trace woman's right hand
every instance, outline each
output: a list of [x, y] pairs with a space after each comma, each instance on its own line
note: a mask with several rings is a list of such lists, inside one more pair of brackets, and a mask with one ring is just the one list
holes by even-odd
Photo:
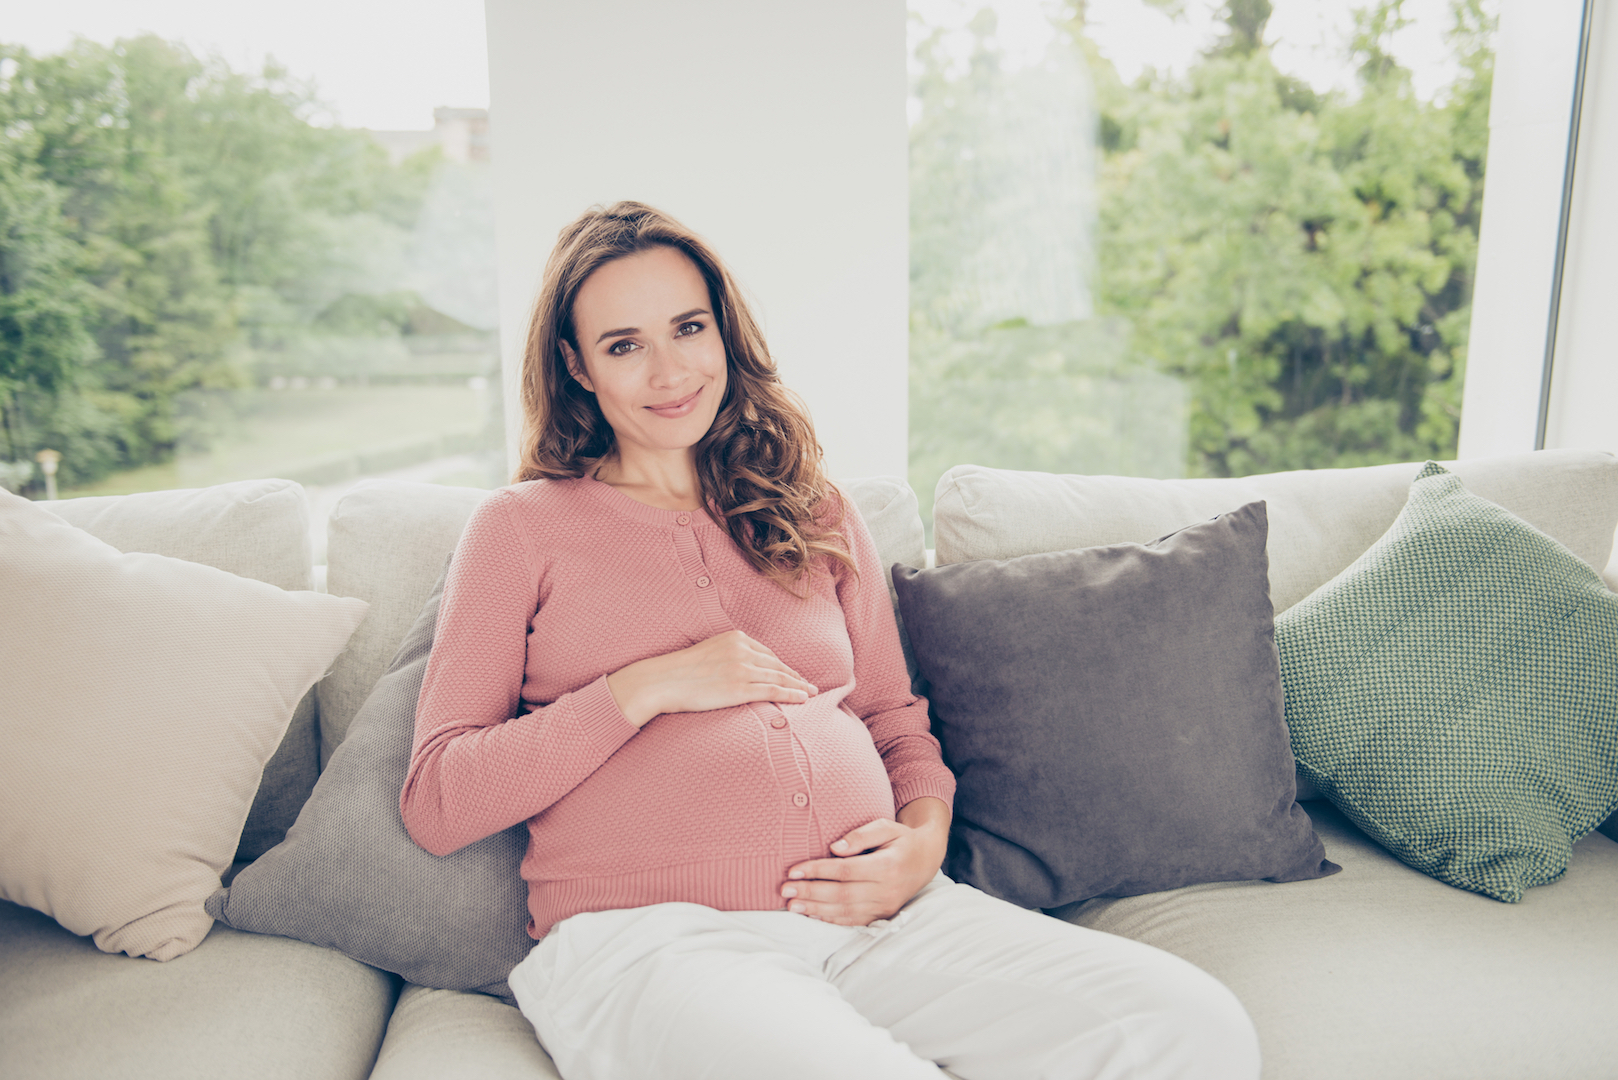
[[624, 716], [638, 728], [661, 713], [706, 711], [754, 702], [802, 703], [819, 691], [784, 664], [769, 648], [740, 631], [728, 631], [684, 649], [632, 663], [607, 677], [607, 685]]

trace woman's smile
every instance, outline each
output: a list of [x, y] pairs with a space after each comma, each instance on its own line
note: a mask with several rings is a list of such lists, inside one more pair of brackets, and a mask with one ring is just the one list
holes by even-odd
[[658, 416], [670, 419], [679, 419], [691, 414], [697, 408], [697, 401], [703, 390], [700, 386], [697, 390], [679, 399], [645, 407], [649, 411]]

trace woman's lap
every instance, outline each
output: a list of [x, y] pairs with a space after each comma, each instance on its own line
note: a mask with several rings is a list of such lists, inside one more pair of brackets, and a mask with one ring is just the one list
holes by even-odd
[[1243, 1007], [1225, 986], [1184, 960], [1139, 942], [1071, 925], [989, 896], [967, 885], [934, 883], [899, 913], [894, 931], [883, 935], [832, 980], [861, 1014], [958, 1076], [980, 1080], [1004, 1077], [1257, 1077], [1258, 1041]]
[[939, 1073], [862, 1019], [817, 970], [815, 942], [803, 942], [804, 934], [761, 933], [759, 916], [774, 916], [789, 929], [806, 930], [810, 920], [784, 913], [729, 913], [690, 904], [660, 904], [645, 908], [573, 916], [556, 927], [512, 974], [510, 983], [520, 1005], [566, 1080], [658, 1080], [688, 1077], [847, 1077], [856, 1080], [912, 1076], [936, 1079]]
[[937, 1061], [951, 1075], [977, 1080], [1017, 1077], [1257, 1077], [1259, 1052], [1247, 1015], [1226, 988], [1193, 966], [1156, 949], [1028, 912], [940, 876], [892, 920], [864, 928], [833, 927], [782, 912], [724, 912], [686, 903], [576, 916], [559, 925], [512, 974], [511, 982], [520, 1004], [567, 1080], [606, 1080], [610, 1077], [938, 1077]]

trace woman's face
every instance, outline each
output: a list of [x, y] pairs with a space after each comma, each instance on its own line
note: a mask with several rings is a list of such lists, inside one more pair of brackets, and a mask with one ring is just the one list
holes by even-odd
[[680, 250], [661, 246], [609, 262], [592, 273], [578, 290], [572, 313], [579, 352], [562, 342], [563, 353], [576, 380], [593, 394], [616, 436], [619, 456], [690, 449], [709, 431], [727, 386], [726, 355], [704, 279], [695, 264]]

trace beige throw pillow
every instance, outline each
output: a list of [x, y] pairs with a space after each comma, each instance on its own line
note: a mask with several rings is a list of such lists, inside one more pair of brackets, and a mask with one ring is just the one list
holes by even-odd
[[26, 500], [0, 492], [0, 823], [0, 896], [49, 914], [74, 933], [91, 935], [102, 950], [167, 960], [194, 949], [212, 925], [202, 906], [229, 864], [266, 762], [275, 751], [299, 699], [330, 666], [366, 612], [364, 601], [277, 588], [202, 565], [156, 555], [123, 553]]

